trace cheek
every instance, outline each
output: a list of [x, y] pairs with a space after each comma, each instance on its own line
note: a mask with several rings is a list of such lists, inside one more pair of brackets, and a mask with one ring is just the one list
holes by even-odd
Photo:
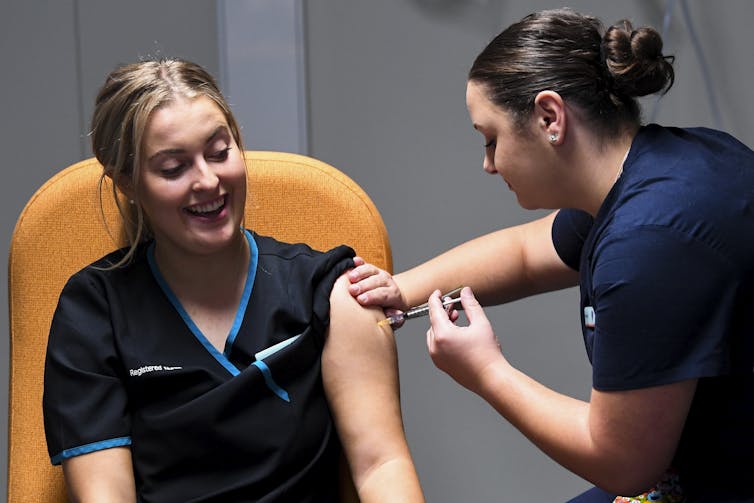
[[237, 180], [240, 179], [245, 179], [246, 173], [246, 168], [244, 160], [239, 151], [232, 151], [232, 152], [230, 157], [223, 167], [224, 174], [229, 179]]
[[141, 199], [142, 205], [146, 211], [155, 208], [179, 205], [183, 200], [187, 191], [185, 182], [183, 183], [179, 180], [167, 180], [156, 178], [158, 179], [147, 180], [142, 184]]

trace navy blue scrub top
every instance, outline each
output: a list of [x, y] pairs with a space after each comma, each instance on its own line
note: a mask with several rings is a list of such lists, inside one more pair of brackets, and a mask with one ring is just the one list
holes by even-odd
[[[552, 229], [554, 246], [565, 263], [580, 272], [581, 309], [580, 315], [586, 349], [593, 368], [593, 387], [603, 391], [628, 390], [699, 378], [698, 386], [674, 461], [689, 501], [754, 501], [754, 483], [750, 480], [754, 461], [754, 152], [727, 134], [703, 128], [684, 129], [643, 126], [632, 144], [623, 172], [594, 219], [579, 210], [560, 210]], [[637, 415], [643, 411], [625, 411]]]

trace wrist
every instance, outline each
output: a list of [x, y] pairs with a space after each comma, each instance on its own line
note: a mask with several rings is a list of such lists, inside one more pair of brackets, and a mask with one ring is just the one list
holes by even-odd
[[501, 392], [509, 388], [514, 374], [516, 370], [509, 363], [501, 353], [499, 359], [490, 362], [479, 370], [475, 387], [474, 392], [490, 403], [498, 398]]

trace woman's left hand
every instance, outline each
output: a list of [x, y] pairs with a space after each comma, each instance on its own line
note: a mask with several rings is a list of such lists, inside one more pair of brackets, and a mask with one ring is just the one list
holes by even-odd
[[427, 332], [427, 344], [431, 358], [437, 367], [448, 374], [461, 385], [476, 393], [481, 394], [485, 372], [498, 364], [507, 364], [490, 323], [478, 301], [469, 287], [464, 287], [460, 294], [462, 305], [469, 322], [469, 326], [459, 327], [452, 322], [459, 316], [453, 310], [449, 314], [442, 305], [439, 291], [435, 291], [429, 298], [429, 312], [431, 326]]
[[348, 272], [347, 276], [350, 282], [349, 292], [362, 306], [375, 306], [382, 307], [387, 314], [392, 314], [398, 310], [405, 310], [408, 306], [391, 274], [367, 262], [363, 258], [356, 256], [353, 260], [356, 267]]

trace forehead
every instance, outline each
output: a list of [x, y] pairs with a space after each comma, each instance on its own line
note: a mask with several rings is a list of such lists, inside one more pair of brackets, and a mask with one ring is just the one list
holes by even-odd
[[487, 91], [486, 87], [473, 81], [467, 82], [466, 97], [466, 102], [470, 117], [473, 123], [475, 128], [488, 126], [501, 120], [507, 122], [508, 118], [508, 114], [502, 109], [493, 103], [488, 97]]
[[192, 98], [179, 97], [161, 106], [153, 111], [147, 122], [144, 134], [144, 145], [148, 150], [158, 144], [173, 143], [184, 144], [197, 139], [206, 140], [206, 135], [212, 133], [220, 126], [228, 127], [227, 120], [224, 113], [214, 101], [203, 95]]

